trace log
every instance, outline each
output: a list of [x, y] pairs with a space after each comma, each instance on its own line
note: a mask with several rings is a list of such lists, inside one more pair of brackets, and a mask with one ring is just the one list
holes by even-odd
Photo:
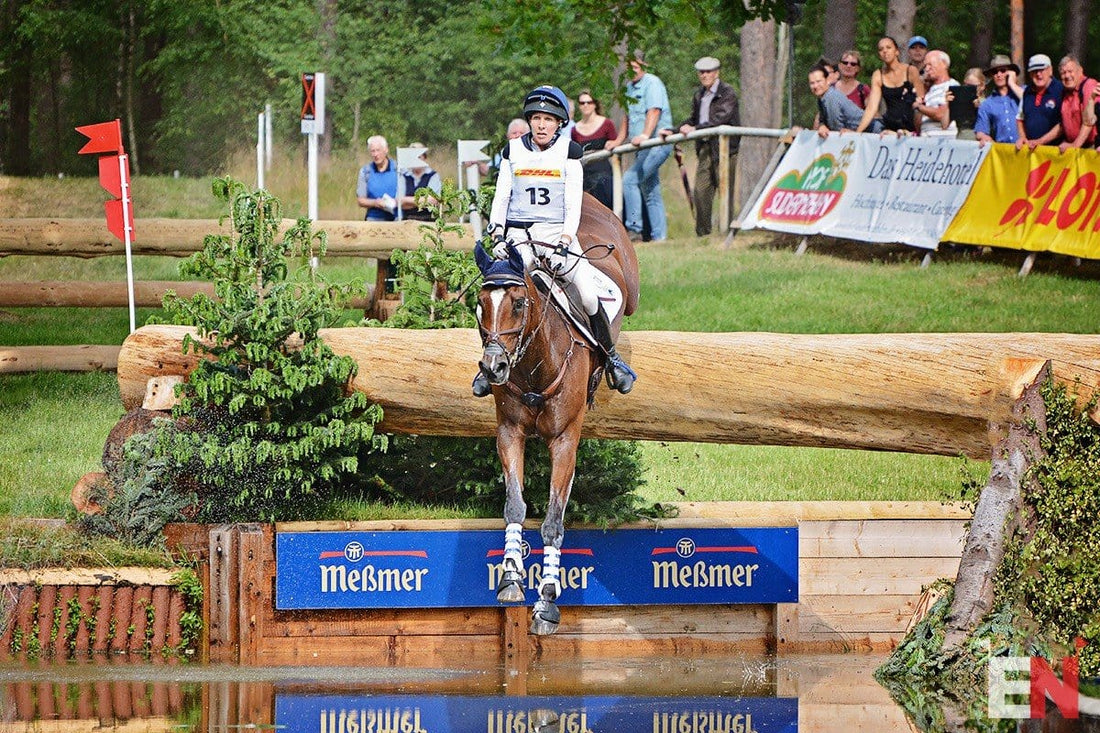
[[[124, 244], [108, 232], [103, 219], [24, 218], [0, 220], [0, 255], [58, 255], [82, 257], [94, 257], [125, 254]], [[377, 222], [329, 220], [313, 222], [313, 229], [328, 232], [328, 254], [335, 256], [355, 256], [388, 259], [393, 250], [415, 248], [421, 243], [420, 221]], [[142, 255], [186, 256], [201, 249], [204, 237], [209, 234], [229, 234], [230, 226], [217, 220], [195, 220], [151, 218], [135, 220], [132, 253]], [[467, 250], [472, 248], [472, 228], [466, 224], [462, 235], [449, 234], [444, 237], [444, 247], [448, 249]], [[294, 224], [294, 220], [284, 219], [281, 227], [285, 230]]]
[[[128, 307], [127, 283], [120, 281], [95, 282], [89, 281], [50, 281], [28, 282], [0, 281], [0, 307]], [[138, 307], [161, 307], [164, 294], [170, 289], [181, 297], [188, 299], [199, 292], [214, 296], [214, 283], [183, 281], [138, 281], [134, 283], [135, 302]], [[348, 305], [354, 309], [366, 309], [370, 302], [372, 290], [370, 285], [366, 296], [353, 299]]]
[[[1054, 376], [1069, 383], [1080, 377], [1086, 397], [1100, 379], [1100, 336], [1067, 334], [906, 334], [798, 335], [763, 333], [637, 332], [624, 332], [618, 348], [641, 376], [630, 395], [620, 395], [602, 387], [584, 424], [586, 437], [870, 449], [989, 458], [991, 447], [1003, 437], [1012, 419], [1012, 406], [1052, 355]], [[469, 386], [482, 350], [474, 329], [422, 330], [347, 328], [322, 330], [321, 337], [338, 353], [355, 357], [360, 367], [352, 386], [385, 409], [382, 431], [431, 435], [488, 436], [495, 432], [493, 400], [472, 398]], [[162, 374], [186, 374], [194, 360], [179, 353], [185, 326], [145, 326], [127, 338], [119, 355], [118, 378], [124, 407], [140, 406], [148, 378]]]
[[77, 345], [75, 346], [34, 346], [0, 347], [0, 373], [16, 373], [46, 371], [64, 371], [75, 372], [98, 371], [113, 371], [116, 367], [120, 347], [113, 345]]
[[947, 652], [955, 651], [965, 642], [976, 625], [992, 610], [994, 602], [994, 577], [1004, 557], [1007, 542], [1016, 530], [1025, 526], [1023, 485], [1030, 466], [1044, 455], [1040, 438], [1046, 430], [1046, 414], [1040, 387], [1051, 371], [1048, 363], [1013, 407], [1013, 423], [1007, 436], [998, 444], [993, 452], [990, 477], [979, 498], [964, 547], [956, 579], [954, 595], [947, 619], [947, 627], [942, 649]]

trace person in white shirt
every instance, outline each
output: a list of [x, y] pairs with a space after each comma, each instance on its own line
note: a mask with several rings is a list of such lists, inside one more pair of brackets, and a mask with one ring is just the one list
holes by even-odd
[[917, 99], [913, 108], [921, 114], [920, 136], [943, 136], [956, 137], [958, 130], [956, 123], [949, 118], [947, 94], [948, 88], [960, 85], [949, 74], [950, 58], [944, 51], [936, 49], [928, 52], [924, 61], [924, 77], [929, 86], [923, 97]]

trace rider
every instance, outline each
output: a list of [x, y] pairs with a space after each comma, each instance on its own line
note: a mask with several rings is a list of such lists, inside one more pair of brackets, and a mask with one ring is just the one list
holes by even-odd
[[[530, 132], [508, 142], [504, 149], [487, 231], [492, 243], [492, 256], [504, 260], [513, 243], [529, 269], [538, 255], [549, 257], [550, 265], [575, 301], [579, 301], [588, 316], [592, 333], [607, 354], [606, 368], [611, 386], [623, 394], [631, 390], [637, 375], [617, 353], [607, 312], [601, 305], [597, 280], [603, 276], [586, 258], [577, 240], [583, 193], [582, 149], [569, 136], [560, 134], [569, 119], [567, 98], [557, 87], [543, 85], [526, 94], [523, 104], [523, 115], [531, 127]], [[490, 381], [480, 370], [473, 383], [473, 394], [480, 397], [491, 393]]]

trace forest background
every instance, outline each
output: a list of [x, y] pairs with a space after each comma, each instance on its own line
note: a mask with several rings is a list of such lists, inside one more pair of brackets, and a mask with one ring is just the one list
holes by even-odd
[[[769, 127], [809, 123], [815, 107], [805, 87], [805, 72], [822, 53], [834, 59], [851, 46], [864, 53], [863, 80], [875, 66], [874, 43], [885, 31], [902, 42], [916, 32], [953, 56], [952, 73], [959, 79], [967, 66], [984, 66], [993, 53], [1008, 51], [1010, 3], [1003, 0], [751, 0], [631, 0], [516, 3], [511, 0], [450, 0], [445, 3], [397, 3], [374, 0], [188, 0], [8, 0], [0, 5], [0, 118], [0, 172], [14, 176], [89, 174], [91, 162], [76, 155], [81, 142], [72, 127], [120, 117], [133, 174], [213, 175], [224, 170], [231, 156], [255, 148], [256, 115], [272, 104], [275, 144], [286, 150], [306, 147], [299, 128], [302, 71], [327, 73], [327, 114], [321, 154], [363, 157], [368, 135], [384, 133], [395, 147], [413, 141], [450, 148], [456, 139], [499, 139], [527, 89], [544, 82], [558, 85], [573, 97], [584, 87], [606, 101], [620, 100], [621, 53], [645, 48], [653, 71], [667, 83], [676, 123], [687, 117], [696, 78], [691, 64], [702, 54], [723, 60], [723, 77], [741, 91], [742, 124]], [[1090, 71], [1087, 39], [1100, 33], [1100, 14], [1091, 13], [1088, 0], [1026, 4], [1024, 53], [1077, 54]], [[753, 165], [751, 151], [743, 151], [742, 170]]]

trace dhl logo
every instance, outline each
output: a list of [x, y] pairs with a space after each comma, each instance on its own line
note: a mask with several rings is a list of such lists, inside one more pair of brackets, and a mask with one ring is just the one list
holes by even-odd
[[561, 169], [520, 168], [514, 172], [514, 176], [520, 177], [562, 178], [562, 173]]

